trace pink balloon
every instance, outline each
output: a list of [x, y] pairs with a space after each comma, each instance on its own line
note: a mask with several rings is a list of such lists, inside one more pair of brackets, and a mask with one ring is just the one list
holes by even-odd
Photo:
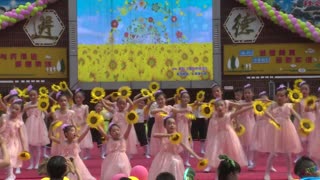
[[121, 173], [117, 174], [115, 174], [112, 178], [111, 180], [118, 180], [123, 177], [129, 177], [125, 174]]
[[1, 26], [2, 24], [2, 29], [6, 29], [4, 28], [8, 27], [9, 23], [7, 22], [2, 22]]
[[136, 166], [135, 166], [131, 169], [130, 176], [134, 176], [138, 178], [140, 180], [148, 180], [148, 171], [144, 166], [138, 165]]
[[24, 19], [24, 16], [22, 14], [18, 14], [17, 19], [22, 20]]

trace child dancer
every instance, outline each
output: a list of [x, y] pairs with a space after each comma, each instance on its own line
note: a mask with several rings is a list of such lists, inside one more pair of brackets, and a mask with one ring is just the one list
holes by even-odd
[[0, 152], [2, 156], [2, 159], [0, 159], [0, 169], [8, 167], [10, 165], [10, 161], [9, 154], [6, 144], [6, 142], [2, 139], [4, 138], [0, 137]]
[[[60, 139], [55, 137], [56, 136], [51, 136], [51, 139], [57, 143], [62, 145], [63, 148], [61, 152], [62, 156], [66, 157], [67, 158], [72, 158], [76, 169], [77, 169], [79, 177], [79, 179], [86, 180], [93, 180], [97, 179], [93, 177], [90, 173], [85, 165], [81, 159], [79, 155], [80, 151], [79, 143], [84, 139], [86, 135], [89, 131], [89, 127], [86, 127], [82, 134], [78, 137], [76, 130], [76, 128], [74, 125], [64, 124], [62, 127], [66, 140], [64, 141], [60, 141]], [[68, 177], [72, 180], [78, 180], [78, 177], [68, 173]]]
[[240, 103], [243, 97], [243, 89], [238, 88], [240, 89], [235, 89], [234, 92], [234, 102], [239, 103]]
[[108, 150], [107, 157], [103, 160], [101, 170], [101, 180], [110, 180], [116, 174], [123, 173], [129, 176], [131, 169], [131, 165], [128, 157], [126, 153], [126, 140], [130, 134], [132, 127], [132, 125], [128, 125], [125, 132], [123, 133], [120, 131], [122, 130], [119, 125], [114, 123], [110, 123], [108, 131], [108, 135], [104, 133], [104, 128], [100, 127], [99, 128], [100, 133], [104, 136], [107, 142]]
[[270, 105], [269, 112], [280, 125], [281, 129], [276, 131], [275, 130], [274, 146], [273, 144], [274, 149], [268, 158], [266, 170], [264, 178], [266, 180], [270, 180], [270, 173], [271, 167], [274, 157], [276, 153], [282, 153], [286, 154], [287, 158], [288, 178], [289, 180], [293, 180], [291, 173], [292, 160], [291, 153], [298, 153], [302, 151], [302, 147], [296, 130], [290, 118], [292, 113], [299, 121], [300, 117], [293, 109], [292, 104], [286, 103], [288, 98], [287, 95], [287, 91], [286, 86], [281, 84], [276, 90], [276, 103]]
[[167, 133], [157, 133], [153, 134], [155, 138], [159, 138], [163, 139], [164, 143], [161, 148], [160, 152], [156, 155], [150, 167], [148, 179], [152, 180], [156, 179], [157, 175], [160, 173], [164, 172], [168, 172], [174, 175], [177, 180], [182, 180], [185, 170], [184, 166], [183, 161], [179, 154], [182, 148], [186, 150], [194, 156], [199, 160], [201, 160], [201, 159], [197, 154], [192, 151], [189, 146], [185, 145], [182, 141], [180, 144], [172, 144], [169, 140], [168, 138], [173, 134], [177, 132], [176, 129], [176, 125], [175, 120], [171, 117], [166, 117], [163, 121], [164, 125], [166, 129]]
[[201, 113], [201, 106], [202, 102], [199, 102], [195, 101], [193, 108], [193, 112], [196, 118], [196, 120], [192, 121], [191, 130], [192, 139], [194, 140], [197, 139], [200, 141], [201, 151], [200, 149], [201, 154], [204, 154], [205, 152], [205, 142], [207, 133], [208, 123], [206, 119]]
[[[62, 121], [63, 124], [70, 124], [74, 126], [76, 126], [75, 121], [75, 113], [73, 110], [69, 110], [68, 108], [69, 106], [68, 99], [67, 95], [60, 91], [56, 94], [56, 97], [57, 101], [60, 106], [60, 109], [56, 110], [53, 114], [53, 118], [54, 120], [52, 123], [53, 126], [57, 121]], [[60, 139], [61, 143], [62, 142], [66, 139], [65, 138], [63, 135], [63, 131], [61, 127], [61, 126], [56, 128], [54, 131], [52, 125], [49, 129], [49, 136], [55, 136]], [[51, 150], [51, 156], [57, 155], [61, 155], [61, 151], [63, 147], [60, 144], [52, 143]]]
[[[74, 123], [76, 123], [78, 128], [80, 128], [80, 134], [85, 130], [87, 126], [86, 121], [89, 111], [89, 109], [88, 105], [84, 105], [83, 102], [85, 98], [85, 94], [81, 89], [77, 89], [76, 88], [74, 97], [75, 103], [72, 107], [72, 109], [75, 113], [76, 119], [78, 120]], [[82, 158], [85, 160], [89, 158], [90, 158], [90, 149], [94, 148], [93, 147], [93, 145], [91, 133], [87, 133], [83, 140], [81, 141], [80, 146], [82, 152]]]
[[30, 102], [27, 102], [24, 107], [24, 112], [26, 113], [27, 117], [25, 125], [26, 127], [27, 132], [30, 151], [31, 155], [30, 164], [28, 168], [26, 169], [38, 169], [41, 153], [41, 147], [46, 145], [50, 143], [49, 137], [48, 136], [48, 132], [44, 119], [46, 115], [45, 113], [39, 110], [37, 105], [38, 97], [38, 93], [36, 90], [32, 89], [32, 86], [28, 86], [28, 91]]
[[238, 137], [234, 129], [233, 130], [233, 125], [232, 121], [234, 117], [246, 111], [250, 110], [253, 107], [251, 106], [244, 107], [234, 112], [228, 112], [226, 102], [223, 100], [219, 99], [215, 101], [215, 107], [216, 113], [211, 117], [208, 129], [208, 133], [207, 137], [211, 137], [207, 141], [206, 151], [205, 152], [205, 156], [208, 160], [208, 166], [205, 170], [205, 172], [209, 172], [212, 167], [217, 168], [220, 161], [217, 157], [221, 154], [225, 154], [238, 162], [242, 166], [247, 165], [247, 159], [241, 145]]
[[3, 131], [1, 132], [4, 139], [6, 139], [6, 144], [9, 151], [10, 161], [10, 165], [8, 168], [8, 175], [6, 179], [7, 180], [13, 180], [15, 179], [15, 175], [13, 173], [13, 168], [17, 168], [16, 173], [16, 174], [20, 174], [21, 173], [20, 169], [22, 166], [22, 162], [19, 158], [18, 160], [18, 155], [23, 151], [28, 150], [28, 145], [26, 137], [24, 135], [24, 130], [23, 121], [21, 120], [22, 104], [23, 103], [21, 99], [15, 99], [12, 103], [9, 110], [10, 112], [9, 114], [5, 114], [1, 116], [0, 123], [0, 127]]
[[[242, 113], [237, 117], [237, 121], [244, 126], [246, 130], [244, 134], [243, 135], [239, 137], [239, 139], [242, 145], [248, 159], [248, 168], [250, 169], [254, 168], [253, 158], [254, 154], [253, 150], [250, 148], [253, 138], [253, 130], [255, 123], [255, 118], [253, 109], [251, 109]], [[252, 103], [253, 97], [253, 92], [251, 84], [246, 84], [244, 87], [244, 103]]]

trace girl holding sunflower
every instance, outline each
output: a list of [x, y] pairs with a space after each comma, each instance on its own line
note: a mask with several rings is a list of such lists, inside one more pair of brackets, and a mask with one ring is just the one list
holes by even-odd
[[[74, 103], [71, 109], [75, 112], [76, 119], [77, 119], [75, 123], [76, 123], [78, 128], [80, 128], [80, 133], [81, 133], [86, 129], [87, 125], [86, 120], [89, 113], [89, 109], [88, 105], [83, 104], [83, 102], [85, 99], [85, 93], [79, 88], [75, 90], [74, 97], [75, 105]], [[93, 145], [91, 133], [87, 133], [83, 140], [80, 142], [80, 146], [82, 154], [82, 158], [85, 160], [89, 158], [90, 158], [90, 149], [94, 148], [93, 147]]]
[[26, 150], [28, 150], [28, 146], [27, 137], [24, 133], [25, 132], [24, 127], [25, 129], [24, 124], [22, 120], [21, 119], [22, 107], [23, 101], [20, 99], [15, 99], [12, 103], [9, 110], [10, 113], [4, 114], [1, 116], [0, 121], [0, 133], [3, 138], [6, 139], [6, 145], [9, 153], [10, 159], [10, 165], [8, 169], [7, 179], [15, 179], [15, 176], [13, 172], [13, 168], [16, 168], [16, 174], [20, 174], [21, 173], [20, 169], [22, 166], [22, 160], [18, 158], [18, 155], [22, 152]]
[[[75, 113], [74, 111], [69, 109], [68, 96], [61, 91], [60, 91], [56, 93], [56, 99], [60, 107], [61, 108], [52, 113], [53, 121], [49, 129], [49, 137], [54, 136], [60, 139], [61, 143], [62, 142], [66, 139], [65, 138], [63, 135], [63, 131], [61, 127], [62, 126], [60, 126], [56, 128], [53, 127], [54, 124], [59, 121], [62, 121], [62, 124], [70, 124], [74, 126], [76, 126], [75, 119]], [[51, 147], [51, 156], [57, 155], [61, 155], [61, 151], [63, 147], [59, 144], [55, 143], [53, 143]]]
[[225, 100], [217, 99], [214, 104], [215, 108], [215, 113], [212, 115], [208, 129], [208, 133], [207, 137], [212, 137], [208, 139], [207, 138], [205, 156], [209, 160], [208, 166], [205, 170], [205, 172], [209, 172], [213, 168], [217, 168], [220, 162], [218, 158], [219, 154], [225, 154], [238, 162], [242, 166], [247, 165], [247, 159], [241, 144], [237, 135], [233, 127], [233, 121], [236, 116], [248, 110], [252, 109], [252, 106], [247, 106], [233, 112], [229, 112], [227, 108], [227, 104]]
[[38, 169], [41, 153], [41, 147], [46, 145], [50, 143], [48, 132], [45, 122], [45, 118], [47, 114], [47, 112], [45, 111], [41, 111], [38, 107], [38, 92], [30, 86], [28, 86], [28, 93], [30, 101], [25, 104], [24, 107], [24, 112], [26, 113], [27, 117], [25, 124], [27, 132], [30, 151], [31, 155], [30, 164], [28, 168], [26, 169]]
[[150, 167], [149, 172], [148, 179], [156, 179], [157, 175], [160, 173], [164, 172], [168, 172], [172, 174], [178, 180], [182, 180], [184, 175], [185, 169], [183, 162], [183, 160], [180, 156], [179, 153], [181, 152], [181, 148], [185, 149], [187, 151], [199, 160], [203, 159], [197, 155], [189, 146], [184, 144], [184, 142], [176, 143], [172, 142], [172, 137], [170, 141], [169, 142], [169, 138], [173, 136], [177, 133], [175, 119], [169, 116], [168, 116], [163, 119], [163, 125], [166, 129], [166, 133], [155, 133], [152, 135], [156, 138], [162, 139], [163, 143], [158, 154], [155, 157]]
[[300, 117], [294, 109], [291, 103], [287, 103], [288, 98], [288, 94], [287, 87], [281, 84], [276, 90], [276, 103], [271, 104], [267, 112], [269, 112], [273, 117], [277, 117], [275, 119], [280, 125], [281, 129], [274, 132], [274, 137], [268, 141], [273, 142], [273, 149], [268, 157], [266, 170], [264, 178], [266, 180], [270, 180], [270, 174], [272, 163], [276, 153], [284, 153], [287, 157], [288, 179], [291, 180], [293, 179], [291, 173], [292, 160], [291, 153], [301, 153], [302, 149], [301, 143], [297, 132], [294, 125], [290, 119], [290, 116], [293, 115], [300, 121]]

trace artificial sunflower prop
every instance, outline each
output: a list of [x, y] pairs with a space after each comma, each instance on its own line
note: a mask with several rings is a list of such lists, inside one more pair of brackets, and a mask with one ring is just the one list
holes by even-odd
[[117, 92], [113, 92], [112, 91], [111, 96], [112, 101], [116, 101], [117, 99], [120, 95], [120, 93], [116, 91]]
[[189, 134], [188, 140], [191, 144], [192, 142], [192, 138]]
[[202, 171], [203, 170], [208, 166], [208, 159], [200, 159], [202, 160], [198, 161], [197, 165], [197, 169]]
[[281, 126], [280, 128], [280, 124], [275, 121], [276, 120], [270, 119], [269, 122], [271, 124], [278, 130], [280, 130]]
[[65, 81], [61, 81], [59, 84], [60, 90], [65, 91], [69, 90], [68, 89], [68, 86], [66, 82]]
[[42, 95], [47, 95], [49, 92], [47, 88], [43, 86], [39, 88], [39, 94]]
[[18, 90], [18, 96], [22, 98], [28, 98], [29, 97], [28, 93], [28, 89], [26, 88], [25, 88], [22, 90], [21, 91], [18, 87], [17, 92]]
[[52, 83], [51, 88], [54, 92], [57, 92], [61, 90], [61, 87], [59, 85], [53, 84]]
[[130, 87], [128, 86], [123, 86], [119, 88], [118, 91], [119, 95], [123, 97], [128, 98], [131, 96], [132, 92]]
[[105, 96], [105, 90], [101, 87], [96, 87], [92, 89], [91, 92], [91, 97], [94, 99], [100, 100], [104, 98]]
[[205, 92], [203, 90], [199, 91], [196, 95], [196, 99], [198, 102], [202, 102], [204, 100], [205, 96]]
[[90, 103], [95, 104], [97, 104], [99, 101], [99, 99], [92, 99], [91, 98]]
[[1, 93], [0, 94], [0, 98], [2, 98], [3, 97]]
[[305, 106], [310, 108], [313, 109], [314, 109], [316, 105], [317, 97], [312, 95], [310, 96], [308, 96], [305, 100]]
[[291, 90], [289, 88], [289, 96], [290, 100], [294, 103], [298, 103], [302, 100], [303, 96], [300, 90], [299, 89], [295, 89]]
[[214, 99], [211, 100], [207, 103], [212, 107], [214, 107], [215, 101]]
[[210, 104], [202, 104], [201, 107], [200, 113], [206, 118], [210, 118], [212, 116], [213, 110], [213, 106], [210, 106]]
[[167, 117], [168, 115], [168, 113], [162, 112], [161, 112], [158, 114], [162, 117]]
[[173, 133], [170, 137], [169, 139], [172, 144], [180, 144], [182, 140], [182, 135], [180, 133], [176, 132], [177, 133]]
[[190, 113], [186, 113], [185, 116], [187, 119], [192, 120], [196, 120], [196, 118], [194, 114]]
[[148, 87], [151, 92], [155, 92], [160, 89], [160, 86], [158, 82], [152, 82], [148, 85], [150, 86]]
[[313, 131], [315, 127], [314, 122], [309, 119], [304, 118], [300, 120], [300, 126], [301, 130], [305, 133], [309, 133], [308, 134], [312, 132]]
[[94, 111], [91, 111], [88, 116], [86, 120], [87, 123], [90, 128], [98, 128], [98, 126], [102, 123], [103, 123], [104, 120], [102, 115], [99, 114]]
[[47, 94], [43, 94], [38, 96], [38, 100], [48, 100], [49, 102], [49, 98]]
[[143, 89], [140, 90], [141, 95], [144, 97], [146, 97], [152, 95], [148, 89], [143, 88]]
[[55, 121], [52, 125], [52, 129], [54, 130], [61, 126], [62, 126], [63, 122], [64, 121]]
[[47, 99], [39, 99], [37, 105], [38, 103], [38, 109], [42, 111], [47, 111], [47, 110], [49, 106], [49, 100]]
[[266, 107], [266, 106], [263, 102], [259, 100], [255, 100], [253, 103], [253, 107], [254, 111], [255, 114], [261, 116], [265, 113]]
[[20, 160], [25, 161], [30, 159], [31, 157], [30, 153], [26, 151], [24, 151], [20, 153], [18, 157]]
[[138, 121], [139, 117], [136, 111], [132, 110], [126, 114], [126, 120], [128, 124], [136, 124]]
[[294, 82], [294, 86], [293, 84], [294, 89], [299, 89], [300, 91], [300, 87], [299, 84], [304, 81], [302, 80], [304, 79], [296, 79]]
[[180, 97], [180, 93], [185, 90], [187, 90], [183, 87], [181, 86], [176, 89], [176, 93], [178, 96], [179, 97]]
[[52, 105], [50, 109], [52, 113], [59, 109], [60, 109], [60, 105], [59, 104], [56, 104]]
[[238, 136], [242, 136], [245, 132], [246, 131], [245, 127], [241, 124], [239, 126], [235, 128], [236, 133]]

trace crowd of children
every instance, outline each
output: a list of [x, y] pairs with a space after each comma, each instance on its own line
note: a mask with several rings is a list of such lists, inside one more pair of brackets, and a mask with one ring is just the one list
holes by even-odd
[[[10, 163], [6, 180], [15, 180], [15, 174], [21, 174], [22, 160], [21, 156], [23, 152], [31, 157], [28, 169], [38, 169], [40, 161], [42, 156], [62, 156], [71, 160], [79, 173], [75, 174], [68, 174], [69, 179], [77, 179], [90, 180], [95, 179], [82, 161], [91, 158], [90, 152], [93, 147], [93, 140], [97, 142], [103, 158], [101, 176], [101, 180], [110, 180], [115, 175], [121, 173], [129, 176], [131, 169], [130, 159], [138, 152], [137, 145], [143, 146], [146, 159], [153, 157], [148, 179], [153, 180], [161, 173], [171, 173], [177, 180], [182, 180], [185, 168], [190, 166], [189, 157], [194, 157], [201, 162], [209, 161], [202, 170], [209, 172], [213, 169], [218, 168], [218, 176], [233, 171], [235, 176], [241, 171], [241, 167], [247, 166], [249, 170], [254, 170], [256, 165], [255, 152], [268, 153], [264, 180], [270, 180], [270, 172], [276, 172], [272, 162], [277, 155], [283, 154], [287, 157], [288, 179], [293, 179], [291, 173], [293, 161], [292, 154], [296, 154], [297, 159], [305, 153], [320, 164], [320, 158], [319, 154], [320, 144], [319, 104], [317, 99], [310, 95], [310, 88], [306, 81], [298, 80], [293, 90], [283, 85], [276, 88], [274, 101], [269, 99], [266, 91], [259, 92], [257, 99], [254, 99], [254, 87], [250, 84], [244, 85], [242, 89], [234, 90], [235, 100], [223, 100], [223, 93], [221, 87], [215, 83], [211, 86], [212, 100], [206, 102], [203, 92], [199, 92], [193, 103], [186, 88], [179, 88], [174, 98], [168, 98], [164, 92], [158, 88], [143, 91], [130, 100], [131, 90], [115, 92], [116, 97], [112, 94], [105, 96], [105, 92], [91, 92], [92, 98], [91, 102], [95, 104], [94, 111], [89, 112], [89, 106], [84, 103], [86, 98], [83, 90], [77, 89], [73, 92], [67, 87], [53, 87], [53, 92], [49, 93], [42, 87], [39, 91], [30, 86], [26, 88], [27, 96], [21, 96], [16, 89], [11, 90], [9, 94], [0, 99], [0, 106], [4, 113], [0, 120], [0, 145], [5, 138], [5, 144], [9, 150]], [[202, 157], [193, 151], [193, 139], [200, 140]], [[48, 129], [46, 125], [49, 116], [52, 120]], [[50, 153], [46, 151], [46, 146], [51, 143]], [[175, 100], [173, 105], [167, 105], [171, 99]], [[56, 108], [47, 111], [49, 104]], [[132, 116], [132, 123], [128, 114]], [[107, 126], [104, 120], [108, 120]]]

